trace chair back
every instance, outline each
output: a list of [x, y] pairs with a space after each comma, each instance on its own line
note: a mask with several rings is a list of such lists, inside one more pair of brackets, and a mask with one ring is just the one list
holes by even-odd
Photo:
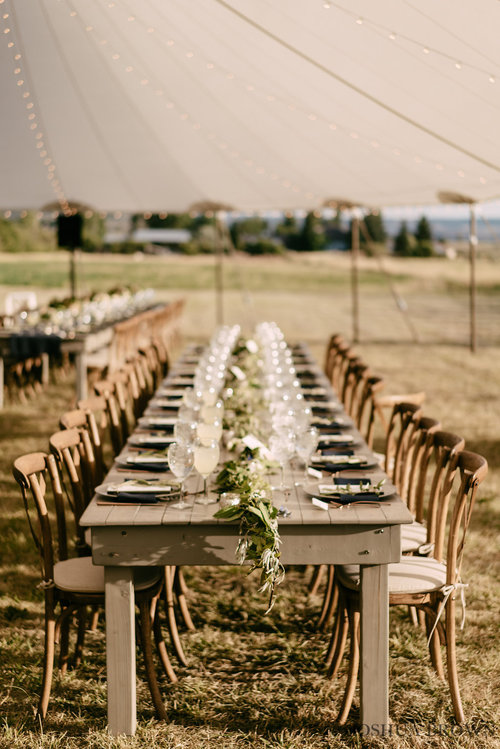
[[324, 365], [324, 372], [330, 382], [332, 379], [332, 371], [334, 367], [335, 360], [338, 355], [338, 350], [339, 346], [345, 344], [343, 337], [339, 334], [332, 334], [327, 345], [326, 349]]
[[[78, 401], [79, 408], [64, 413], [60, 419], [60, 427], [63, 429], [71, 429], [76, 428], [80, 430], [86, 430], [89, 436], [91, 442], [95, 460], [95, 471], [92, 479], [95, 485], [102, 483], [102, 481], [107, 471], [104, 459], [103, 448], [103, 433], [108, 423], [106, 411], [102, 412], [102, 405], [107, 406], [104, 398], [95, 397]], [[89, 407], [85, 408], [85, 404], [94, 405], [96, 409], [95, 414]], [[96, 418], [96, 415], [100, 424], [99, 428]]]
[[[57, 468], [53, 457], [41, 452], [25, 454], [17, 458], [13, 464], [12, 473], [21, 490], [25, 510], [32, 537], [39, 554], [42, 578], [42, 583], [46, 596], [50, 593], [53, 584], [55, 556], [52, 531], [46, 502], [47, 478], [47, 471], [50, 465], [51, 474], [57, 485], [58, 479]], [[56, 516], [58, 525], [59, 547], [59, 559], [67, 558], [66, 528], [64, 514], [64, 507], [60, 502], [62, 491], [56, 501]]]
[[401, 493], [404, 489], [403, 485], [406, 468], [406, 461], [409, 455], [409, 450], [413, 433], [422, 414], [421, 407], [415, 404], [402, 402], [395, 405], [392, 412], [386, 437], [385, 452], [385, 471]]
[[[426, 521], [427, 529], [426, 545], [431, 549], [433, 554], [438, 561], [442, 561], [444, 553], [444, 543], [446, 528], [446, 522], [450, 497], [457, 466], [456, 457], [464, 449], [465, 443], [464, 439], [456, 434], [445, 431], [439, 430], [432, 435], [432, 454], [428, 459], [434, 461], [430, 476], [431, 480], [426, 502], [421, 497], [417, 505], [417, 514], [422, 518], [425, 512], [423, 505], [427, 505]], [[419, 495], [423, 497], [426, 492], [425, 486], [426, 480], [422, 472], [420, 479]], [[419, 503], [423, 506], [420, 510]]]
[[[85, 540], [85, 532], [80, 523], [81, 515], [93, 496], [96, 484], [95, 479], [96, 473], [94, 456], [90, 439], [86, 430], [73, 428], [60, 431], [50, 436], [49, 440], [50, 450], [56, 461], [61, 475], [61, 484], [74, 517], [76, 541], [76, 546], [79, 554], [84, 554], [87, 550], [87, 544]], [[69, 490], [66, 482], [69, 482]]]
[[355, 418], [357, 428], [363, 436], [369, 447], [373, 447], [376, 409], [376, 399], [378, 395], [385, 386], [385, 382], [381, 377], [368, 375], [364, 380], [359, 397], [357, 412]]
[[464, 546], [477, 494], [477, 489], [488, 473], [488, 465], [485, 458], [475, 453], [465, 450], [460, 452], [456, 458], [456, 474], [459, 479], [450, 520], [446, 561], [447, 565], [447, 584], [452, 585], [460, 580]]
[[421, 416], [416, 422], [408, 444], [407, 454], [400, 477], [401, 495], [412, 514], [416, 517], [416, 506], [421, 504], [418, 492], [419, 488], [424, 487], [433, 443], [433, 434], [439, 430], [441, 425], [439, 421], [430, 417]]

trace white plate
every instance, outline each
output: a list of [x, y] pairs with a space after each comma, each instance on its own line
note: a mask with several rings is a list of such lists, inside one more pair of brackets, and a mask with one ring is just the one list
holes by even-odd
[[131, 436], [127, 442], [131, 445], [145, 447], [158, 447], [165, 446], [175, 441], [175, 437], [172, 435], [144, 434], [137, 434]]
[[161, 468], [168, 465], [168, 461], [167, 456], [159, 456], [143, 454], [136, 455], [134, 454], [127, 454], [129, 455], [120, 456], [115, 460], [120, 466], [125, 467], [129, 466], [134, 467], [139, 467], [142, 465], [146, 465], [149, 467], [154, 464]]
[[170, 427], [175, 425], [177, 421], [177, 417], [173, 417], [163, 416], [157, 416], [141, 417], [138, 421], [139, 426], [153, 427], [157, 427], [161, 428], [166, 427]]
[[167, 494], [178, 491], [177, 487], [166, 481], [156, 479], [153, 481], [149, 481], [142, 483], [137, 479], [132, 479], [120, 482], [111, 482], [96, 486], [95, 492], [101, 496], [108, 497], [112, 497], [119, 493], [136, 494]]

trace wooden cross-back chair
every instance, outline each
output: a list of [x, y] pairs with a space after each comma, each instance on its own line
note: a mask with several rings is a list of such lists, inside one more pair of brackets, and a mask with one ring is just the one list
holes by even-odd
[[[475, 502], [477, 489], [487, 474], [487, 461], [480, 455], [467, 451], [461, 451], [452, 455], [440, 481], [439, 497], [436, 506], [435, 542], [431, 554], [423, 557], [413, 556], [403, 557], [399, 563], [389, 565], [389, 606], [406, 605], [422, 612], [425, 618], [431, 662], [441, 680], [445, 680], [441, 651], [441, 644], [446, 648], [446, 673], [452, 699], [454, 716], [458, 723], [463, 723], [465, 718], [460, 695], [456, 659], [456, 598], [463, 595], [464, 583], [461, 575], [465, 540]], [[341, 661], [348, 630], [350, 635], [350, 661], [346, 686], [338, 718], [340, 725], [346, 722], [354, 695], [359, 665], [359, 565], [336, 566], [335, 572], [339, 593], [339, 605], [337, 615], [336, 647], [329, 673], [331, 677], [336, 675]]]
[[89, 435], [86, 429], [73, 428], [60, 430], [49, 437], [50, 450], [58, 466], [62, 479], [62, 486], [65, 492], [67, 500], [73, 514], [77, 553], [81, 556], [88, 555], [90, 551], [85, 535], [85, 530], [80, 523], [81, 516], [93, 496], [96, 483], [96, 468], [95, 459]]
[[399, 490], [402, 484], [406, 469], [406, 462], [409, 456], [409, 450], [413, 434], [419, 419], [422, 415], [422, 408], [414, 403], [396, 403], [393, 409], [386, 436], [385, 445], [384, 470]]
[[368, 369], [363, 378], [363, 382], [360, 390], [355, 419], [356, 425], [369, 447], [373, 447], [376, 411], [376, 399], [385, 386], [383, 378], [375, 375], [371, 375]]
[[[101, 483], [107, 470], [104, 455], [103, 437], [105, 433], [99, 411], [97, 414], [100, 423], [100, 427], [96, 418], [96, 413], [91, 410], [80, 407], [64, 413], [59, 420], [59, 426], [63, 429], [71, 429], [86, 430], [89, 436], [93, 452], [95, 465], [92, 479], [95, 485]], [[106, 417], [104, 427], [108, 426]], [[79, 401], [79, 403], [85, 403], [85, 401]]]
[[345, 344], [344, 337], [340, 334], [332, 334], [328, 342], [326, 349], [324, 363], [324, 372], [330, 382], [332, 379], [332, 371], [334, 367], [335, 360], [338, 355], [338, 350], [339, 346]]
[[136, 418], [134, 412], [133, 397], [130, 391], [128, 375], [122, 371], [109, 374], [107, 379], [94, 382], [94, 389], [97, 394], [105, 399], [106, 404], [112, 449], [115, 457], [121, 451], [133, 428]]
[[[55, 456], [39, 452], [21, 456], [13, 464], [13, 474], [20, 487], [32, 536], [39, 554], [45, 603], [44, 649], [42, 687], [37, 709], [37, 718], [43, 720], [46, 715], [50, 698], [56, 645], [59, 644], [59, 666], [64, 673], [69, 663], [69, 628], [74, 615], [78, 621], [78, 632], [75, 650], [74, 664], [78, 665], [82, 655], [87, 607], [104, 606], [104, 567], [93, 565], [91, 557], [71, 557], [66, 536], [65, 503]], [[165, 708], [156, 677], [151, 638], [153, 630], [163, 669], [171, 681], [177, 680], [169, 660], [157, 613], [157, 601], [164, 583], [161, 571], [153, 567], [142, 567], [134, 571], [135, 602], [139, 609], [138, 630], [148, 684], [157, 716], [162, 719], [166, 718]], [[47, 505], [47, 473], [53, 490], [57, 532], [53, 533]]]

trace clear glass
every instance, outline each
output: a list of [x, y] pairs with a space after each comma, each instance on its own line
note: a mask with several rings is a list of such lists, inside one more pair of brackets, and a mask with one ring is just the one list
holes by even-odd
[[218, 463], [220, 454], [219, 442], [213, 439], [205, 442], [199, 440], [195, 443], [194, 450], [194, 467], [202, 477], [204, 481], [204, 485], [203, 496], [196, 499], [197, 503], [206, 505], [218, 501], [214, 498], [209, 498], [207, 491], [207, 480], [209, 476], [216, 467]]
[[185, 480], [193, 468], [194, 462], [194, 452], [193, 448], [190, 444], [175, 442], [168, 447], [167, 456], [169, 467], [172, 472], [179, 480], [180, 493], [179, 502], [169, 505], [177, 509], [185, 509], [191, 506], [189, 503], [185, 502], [185, 497], [184, 484]]

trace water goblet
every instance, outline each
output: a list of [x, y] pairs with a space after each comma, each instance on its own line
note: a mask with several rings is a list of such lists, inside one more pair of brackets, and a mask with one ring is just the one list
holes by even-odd
[[179, 479], [180, 493], [179, 502], [170, 506], [177, 509], [185, 509], [191, 506], [183, 500], [185, 495], [184, 488], [184, 484], [185, 480], [193, 468], [194, 462], [194, 450], [190, 444], [178, 442], [173, 442], [168, 449], [167, 456], [169, 467], [173, 474]]
[[214, 498], [209, 498], [207, 492], [207, 481], [208, 477], [218, 464], [220, 452], [218, 440], [212, 439], [204, 441], [197, 440], [194, 447], [194, 467], [202, 477], [204, 482], [203, 496], [195, 500], [200, 504], [207, 505], [218, 501]]
[[285, 484], [284, 476], [285, 466], [287, 462], [293, 454], [294, 450], [294, 438], [293, 433], [286, 429], [273, 432], [269, 440], [269, 448], [272, 458], [278, 462], [280, 466], [280, 484], [272, 489], [278, 489], [284, 493], [287, 493], [291, 487]]
[[304, 463], [304, 481], [307, 481], [307, 475], [308, 465], [312, 455], [316, 451], [319, 441], [320, 436], [319, 431], [316, 427], [311, 427], [297, 434], [295, 441], [295, 451], [297, 455]]
[[176, 442], [187, 444], [191, 444], [196, 440], [197, 425], [197, 421], [177, 421], [174, 426], [174, 437]]

